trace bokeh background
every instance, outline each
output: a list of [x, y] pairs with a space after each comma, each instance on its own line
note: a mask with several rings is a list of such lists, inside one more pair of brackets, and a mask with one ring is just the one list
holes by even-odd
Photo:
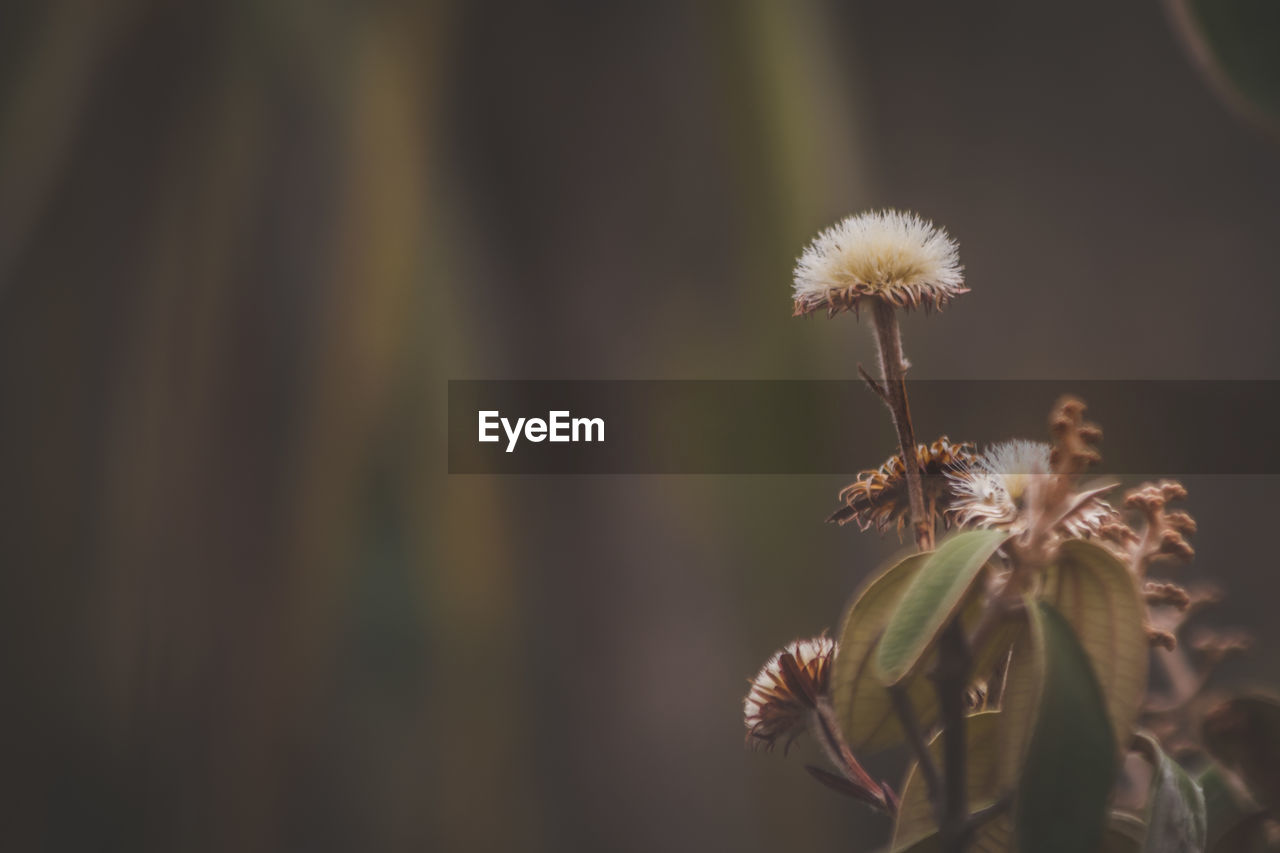
[[[790, 319], [789, 269], [806, 239], [840, 215], [877, 205], [916, 209], [957, 236], [973, 292], [938, 317], [911, 317], [904, 331], [917, 378], [1097, 378], [1280, 378], [1276, 236], [1280, 215], [1280, 148], [1273, 133], [1203, 75], [1161, 4], [810, 0], [603, 4], [55, 0], [5, 5], [0, 22], [0, 616], [4, 629], [1, 847], [13, 850], [845, 851], [871, 849], [885, 837], [879, 821], [807, 779], [808, 745], [789, 758], [744, 752], [740, 702], [749, 676], [782, 642], [837, 624], [846, 597], [898, 544], [822, 524], [845, 477], [449, 477], [446, 472], [446, 380], [453, 378], [845, 378], [872, 356], [870, 337], [856, 322]], [[1280, 499], [1274, 479], [1205, 477], [1189, 484], [1200, 524], [1198, 568], [1232, 592], [1213, 618], [1253, 628], [1260, 642], [1224, 679], [1280, 685], [1273, 530]], [[890, 448], [866, 447], [868, 467]]]

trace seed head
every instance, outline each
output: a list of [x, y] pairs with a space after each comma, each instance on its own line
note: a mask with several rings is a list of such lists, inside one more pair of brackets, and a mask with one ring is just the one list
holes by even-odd
[[[1050, 478], [1056, 476], [1051, 469], [1051, 445], [1016, 439], [990, 447], [971, 464], [949, 474], [955, 495], [951, 512], [962, 526], [1008, 529], [1019, 529], [1025, 523], [1031, 495], [1038, 490], [1043, 493]], [[1099, 496], [1095, 495], [1086, 499], [1059, 523], [1059, 531], [1070, 537], [1085, 538], [1097, 535], [1104, 525], [1116, 519], [1117, 513]]]
[[[864, 471], [839, 493], [839, 499], [844, 505], [826, 520], [840, 524], [855, 523], [864, 531], [873, 527], [882, 533], [893, 525], [900, 533], [909, 520], [910, 511], [903, 460], [900, 453], [891, 457], [877, 469]], [[956, 469], [967, 467], [976, 457], [975, 447], [969, 443], [952, 444], [944, 435], [929, 445], [921, 444], [916, 447], [917, 463], [920, 467], [927, 515], [930, 521], [945, 517], [952, 502], [951, 482], [946, 475]]]
[[824, 634], [810, 639], [797, 640], [772, 656], [755, 677], [744, 701], [744, 720], [747, 730], [747, 743], [753, 747], [762, 746], [771, 750], [779, 738], [784, 738], [784, 752], [803, 731], [818, 700], [828, 690], [832, 663], [836, 650], [836, 643]]
[[829, 317], [842, 311], [857, 310], [863, 299], [879, 299], [898, 308], [939, 308], [956, 296], [966, 292], [956, 244], [944, 230], [912, 213], [884, 210], [853, 215], [821, 232], [802, 253], [794, 272], [794, 314], [800, 316], [825, 308]]

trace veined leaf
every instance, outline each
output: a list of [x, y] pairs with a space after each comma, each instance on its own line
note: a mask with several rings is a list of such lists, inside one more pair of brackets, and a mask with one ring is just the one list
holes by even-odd
[[1046, 572], [1043, 596], [1067, 620], [1087, 655], [1104, 696], [1119, 756], [1127, 749], [1134, 723], [1146, 690], [1149, 653], [1149, 644], [1144, 627], [1145, 607], [1132, 575], [1116, 557], [1096, 544], [1080, 540], [1070, 540], [1062, 543], [1059, 561]]
[[1005, 531], [975, 530], [962, 532], [948, 538], [923, 564], [906, 590], [889, 620], [876, 650], [876, 665], [879, 677], [886, 686], [897, 685], [916, 672], [918, 666], [934, 645], [941, 631], [960, 611], [970, 590], [986, 563], [1008, 536]]
[[[910, 555], [876, 578], [856, 597], [845, 618], [841, 628], [831, 687], [833, 705], [847, 742], [854, 751], [880, 748], [901, 742], [903, 734], [895, 716], [888, 693], [875, 676], [872, 657], [881, 633], [909, 585], [932, 552]], [[922, 681], [908, 690], [923, 725], [937, 717], [937, 705], [932, 685]]]
[[[1042, 643], [1035, 636], [1032, 624], [1024, 617], [1012, 642], [1012, 652], [1006, 672], [1001, 707], [1004, 722], [999, 733], [998, 751], [999, 773], [1002, 785], [1011, 789], [1017, 785], [1035, 725], [1044, 680], [1045, 660]], [[1027, 603], [1028, 612], [1036, 606], [1030, 599]]]
[[[999, 712], [984, 712], [966, 718], [966, 773], [968, 801], [974, 811], [995, 804], [1002, 792], [999, 786], [997, 756], [998, 734], [1001, 716]], [[939, 849], [936, 825], [926, 786], [918, 771], [918, 767], [913, 765], [903, 789], [891, 847], [892, 853], [925, 853]], [[1008, 845], [995, 846], [996, 839], [1001, 832], [1000, 828], [984, 826], [978, 830], [970, 845], [970, 850], [1004, 851]], [[940, 735], [934, 738], [929, 748], [940, 767], [942, 760], [942, 740]]]
[[[902, 743], [904, 736], [887, 690], [876, 675], [873, 657], [881, 634], [907, 588], [932, 552], [910, 556], [896, 564], [870, 582], [855, 598], [842, 623], [831, 686], [833, 705], [847, 742], [854, 751], [881, 749]], [[974, 673], [978, 676], [986, 675], [1009, 650], [1015, 626], [1005, 625], [991, 632], [980, 648], [974, 650]], [[927, 678], [915, 677], [905, 686], [920, 725], [927, 730], [933, 726], [939, 716], [935, 686]], [[962, 617], [966, 629], [972, 631], [981, 615], [982, 603], [977, 595], [971, 595]], [[921, 669], [927, 669], [932, 658], [930, 653]]]
[[1165, 754], [1157, 742], [1147, 734], [1139, 734], [1134, 741], [1136, 748], [1150, 761], [1154, 768], [1148, 800], [1147, 815], [1147, 833], [1143, 848], [1144, 853], [1204, 853], [1206, 841], [1206, 805], [1201, 787], [1187, 775], [1183, 768]]
[[1224, 702], [1206, 713], [1202, 726], [1203, 741], [1208, 749], [1225, 767], [1238, 773], [1254, 798], [1274, 815], [1280, 815], [1280, 703], [1265, 696], [1241, 696]]
[[1077, 640], [1069, 622], [1051, 605], [1039, 600], [1029, 608], [1034, 636], [1043, 652], [1044, 678], [1033, 730], [1019, 784], [1015, 815], [1015, 832], [1019, 849], [1039, 853], [1095, 853], [1102, 842], [1107, 802], [1117, 767], [1115, 742], [1103, 697], [1086, 652]]
[[1244, 788], [1243, 782], [1230, 771], [1217, 764], [1212, 764], [1202, 772], [1198, 780], [1204, 795], [1207, 820], [1207, 832], [1206, 851], [1228, 853], [1246, 848], [1236, 836], [1243, 832], [1247, 834], [1246, 822], [1259, 823], [1259, 815], [1265, 816], [1265, 812], [1252, 798]]

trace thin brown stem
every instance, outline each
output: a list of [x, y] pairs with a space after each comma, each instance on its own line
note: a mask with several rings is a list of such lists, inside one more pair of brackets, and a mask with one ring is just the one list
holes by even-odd
[[940, 824], [943, 812], [942, 803], [942, 782], [937, 766], [929, 749], [923, 729], [920, 725], [913, 705], [905, 687], [899, 685], [888, 689], [895, 712], [905, 733], [908, 744], [916, 758], [919, 771], [925, 782], [926, 790], [935, 809], [935, 817]]
[[891, 801], [885, 790], [885, 786], [870, 776], [857, 760], [845, 741], [829, 699], [824, 696], [818, 699], [814, 707], [811, 729], [833, 765], [837, 767], [854, 788], [858, 790], [860, 799], [892, 816], [896, 810], [896, 804]]
[[884, 392], [882, 396], [890, 413], [897, 435], [905, 472], [909, 505], [917, 546], [922, 550], [930, 550], [933, 546], [933, 520], [926, 515], [921, 476], [905, 382], [905, 376], [908, 365], [903, 353], [899, 324], [895, 308], [886, 302], [876, 301], [873, 314], [882, 380], [881, 386]]

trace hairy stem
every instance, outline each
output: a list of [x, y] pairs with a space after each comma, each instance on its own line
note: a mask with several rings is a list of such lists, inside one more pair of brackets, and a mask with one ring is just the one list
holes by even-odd
[[897, 435], [905, 472], [910, 512], [917, 546], [922, 550], [930, 550], [933, 546], [933, 520], [926, 515], [921, 476], [905, 383], [905, 374], [908, 367], [902, 348], [900, 330], [895, 307], [877, 299], [873, 310], [873, 314], [885, 402], [890, 412]]

